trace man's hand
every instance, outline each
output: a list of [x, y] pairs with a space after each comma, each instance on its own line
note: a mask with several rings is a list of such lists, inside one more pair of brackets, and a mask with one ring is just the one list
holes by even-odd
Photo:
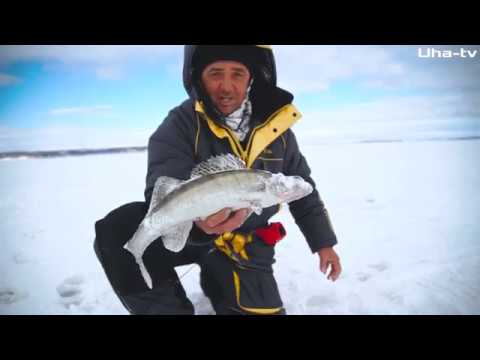
[[234, 212], [230, 208], [226, 208], [210, 216], [206, 219], [202, 221], [200, 220], [195, 222], [196, 225], [207, 234], [217, 234], [219, 235], [225, 232], [232, 232], [238, 228], [243, 224], [250, 214], [252, 210], [250, 209], [240, 209]]
[[326, 248], [323, 248], [318, 251], [318, 254], [320, 258], [320, 269], [322, 273], [326, 274], [330, 265], [330, 271], [326, 278], [332, 281], [336, 281], [342, 271], [339, 257], [331, 246]]

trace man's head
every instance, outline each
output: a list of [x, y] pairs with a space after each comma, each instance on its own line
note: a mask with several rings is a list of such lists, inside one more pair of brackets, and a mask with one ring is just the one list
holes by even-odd
[[224, 60], [211, 63], [204, 68], [201, 74], [201, 81], [206, 92], [210, 99], [217, 109], [224, 115], [229, 115], [240, 107], [246, 96], [249, 84], [252, 76], [249, 69], [242, 63], [235, 61], [222, 61]]
[[241, 63], [248, 68], [254, 81], [249, 95], [253, 105], [257, 109], [259, 103], [264, 103], [258, 99], [270, 99], [273, 89], [276, 88], [276, 71], [274, 55], [270, 46], [266, 45], [185, 45], [184, 50], [183, 83], [186, 91], [191, 99], [198, 100], [203, 102], [207, 111], [211, 116], [215, 116], [212, 107], [214, 107], [201, 83], [201, 73], [206, 66], [216, 61], [236, 61]]
[[253, 46], [237, 45], [206, 45], [198, 48], [194, 56], [193, 61], [194, 79], [203, 87], [205, 94], [217, 109], [224, 115], [228, 115], [240, 107], [246, 96], [248, 87], [251, 81], [256, 75], [256, 69], [259, 65], [260, 59], [259, 54], [259, 50]]

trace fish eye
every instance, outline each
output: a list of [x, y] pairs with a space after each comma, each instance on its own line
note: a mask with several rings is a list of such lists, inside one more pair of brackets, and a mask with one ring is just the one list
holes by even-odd
[[266, 185], [263, 181], [259, 183], [258, 182], [257, 188], [256, 186], [255, 191], [257, 191], [261, 192], [266, 190]]
[[276, 184], [276, 190], [280, 193], [284, 193], [288, 192], [288, 188], [281, 182], [280, 182]]

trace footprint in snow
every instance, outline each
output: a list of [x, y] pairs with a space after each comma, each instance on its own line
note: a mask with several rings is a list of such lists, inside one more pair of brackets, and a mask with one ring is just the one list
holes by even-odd
[[396, 293], [398, 292], [393, 291], [389, 291], [387, 292], [383, 292], [382, 294], [387, 300], [396, 305], [403, 305], [404, 303], [404, 299], [403, 295]]
[[368, 265], [369, 267], [378, 271], [378, 272], [382, 272], [388, 269], [391, 266], [386, 262], [380, 262], [380, 263]]
[[72, 305], [80, 305], [84, 299], [84, 289], [83, 289], [85, 281], [83, 277], [78, 275], [65, 279], [62, 283], [57, 286], [56, 290], [60, 297], [60, 301], [62, 305], [68, 308]]
[[17, 264], [25, 264], [30, 263], [34, 261], [33, 256], [32, 258], [29, 254], [22, 252], [17, 252], [13, 257], [13, 261]]
[[1, 288], [0, 289], [0, 304], [12, 304], [21, 300], [29, 296], [27, 292], [12, 288], [8, 287], [3, 287]]
[[356, 272], [356, 276], [358, 281], [365, 282], [370, 279], [371, 275], [367, 273], [362, 272], [358, 272], [357, 274]]
[[335, 297], [323, 295], [325, 296], [314, 295], [308, 299], [306, 303], [307, 307], [312, 308], [329, 306], [337, 304], [336, 303]]

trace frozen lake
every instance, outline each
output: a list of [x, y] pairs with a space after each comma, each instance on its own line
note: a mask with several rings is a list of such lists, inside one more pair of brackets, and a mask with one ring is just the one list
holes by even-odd
[[[283, 221], [289, 234], [277, 247], [276, 275], [287, 312], [291, 314], [480, 314], [480, 161], [480, 140], [347, 144], [302, 144], [302, 150], [310, 165], [320, 193], [330, 213], [339, 241], [337, 248], [345, 271], [336, 283], [329, 282], [319, 270], [318, 257], [311, 254], [286, 206], [272, 221]], [[93, 252], [94, 222], [124, 203], [142, 200], [146, 170], [146, 152], [61, 158], [0, 161], [0, 237], [2, 248], [0, 255], [0, 314], [127, 314], [115, 296]], [[212, 311], [198, 284], [198, 266], [177, 268], [182, 281], [199, 314], [208, 314]]]

